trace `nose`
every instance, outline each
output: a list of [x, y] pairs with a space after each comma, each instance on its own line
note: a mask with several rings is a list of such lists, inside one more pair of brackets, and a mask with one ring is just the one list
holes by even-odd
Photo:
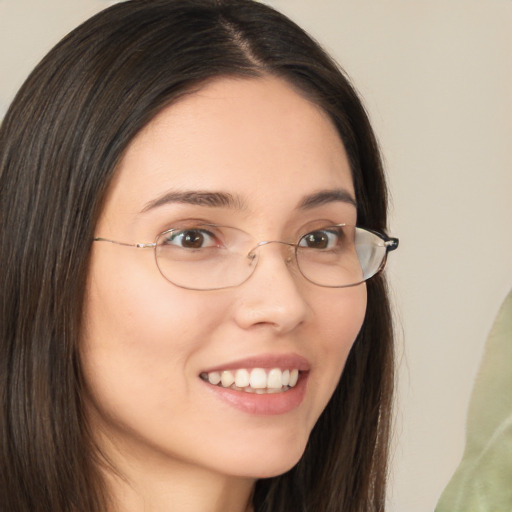
[[236, 306], [235, 319], [239, 326], [246, 329], [256, 326], [268, 326], [281, 334], [291, 331], [298, 326], [306, 319], [309, 309], [306, 294], [308, 285], [298, 286], [304, 281], [293, 262], [292, 243], [268, 241], [259, 243], [251, 252], [250, 256], [257, 258], [257, 265], [252, 275], [244, 284], [239, 287], [239, 299]]

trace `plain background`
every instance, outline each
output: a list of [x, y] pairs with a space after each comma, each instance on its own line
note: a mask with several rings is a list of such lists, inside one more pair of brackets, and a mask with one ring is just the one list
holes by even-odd
[[[383, 149], [392, 197], [391, 233], [401, 238], [400, 250], [392, 254], [388, 271], [395, 305], [399, 361], [396, 426], [389, 508], [391, 512], [431, 512], [462, 456], [467, 405], [485, 341], [497, 310], [512, 285], [512, 30], [512, 0], [267, 0], [302, 25], [337, 58], [363, 96]], [[68, 31], [90, 15], [115, 2], [100, 0], [0, 0], [0, 118], [32, 66]]]

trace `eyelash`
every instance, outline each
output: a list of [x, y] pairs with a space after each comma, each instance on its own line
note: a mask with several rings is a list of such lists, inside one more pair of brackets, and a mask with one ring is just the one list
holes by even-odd
[[[191, 225], [184, 227], [171, 228], [169, 232], [164, 232], [164, 236], [161, 240], [161, 245], [172, 246], [179, 248], [193, 250], [220, 248], [226, 247], [229, 243], [229, 235], [222, 232], [222, 229], [227, 230], [234, 229], [240, 233], [246, 233], [236, 228], [202, 224], [196, 225]], [[306, 249], [333, 250], [340, 246], [345, 234], [341, 229], [336, 230], [332, 224], [325, 224], [321, 223], [315, 227], [311, 226], [307, 229], [302, 230], [295, 240], [299, 247]]]
[[[218, 240], [219, 237], [213, 233], [211, 229], [206, 229], [199, 226], [191, 227], [177, 229], [171, 232], [170, 232], [168, 236], [166, 235], [164, 243], [167, 245], [176, 245], [171, 243], [172, 242], [179, 238], [182, 240], [193, 233], [198, 233], [209, 238], [213, 240]], [[200, 246], [202, 247], [190, 247], [190, 249], [201, 249], [206, 247]], [[215, 247], [219, 247], [223, 244], [216, 244]], [[191, 240], [192, 244], [195, 241]]]

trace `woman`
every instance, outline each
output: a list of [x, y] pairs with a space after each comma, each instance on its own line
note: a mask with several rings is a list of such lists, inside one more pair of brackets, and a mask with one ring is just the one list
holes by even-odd
[[379, 272], [397, 241], [384, 235], [386, 228], [386, 190], [377, 145], [362, 105], [344, 75], [302, 30], [271, 8], [249, 0], [136, 0], [118, 4], [93, 17], [59, 43], [28, 78], [6, 115], [0, 131], [1, 261], [2, 510], [14, 511], [90, 512], [155, 510], [204, 511], [317, 511], [383, 510], [393, 375], [392, 331], [384, 278]]

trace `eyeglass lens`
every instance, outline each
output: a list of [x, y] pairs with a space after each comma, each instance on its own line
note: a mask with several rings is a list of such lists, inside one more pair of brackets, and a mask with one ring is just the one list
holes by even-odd
[[329, 226], [314, 230], [302, 236], [296, 244], [284, 242], [261, 242], [257, 245], [250, 235], [236, 228], [206, 225], [164, 231], [157, 239], [155, 250], [156, 261], [160, 271], [166, 279], [180, 287], [199, 290], [209, 290], [239, 286], [251, 276], [266, 245], [273, 244], [280, 244], [305, 278], [313, 283], [327, 287], [344, 287], [356, 285], [375, 275], [385, 263], [387, 248], [384, 239], [372, 231], [345, 225]]

